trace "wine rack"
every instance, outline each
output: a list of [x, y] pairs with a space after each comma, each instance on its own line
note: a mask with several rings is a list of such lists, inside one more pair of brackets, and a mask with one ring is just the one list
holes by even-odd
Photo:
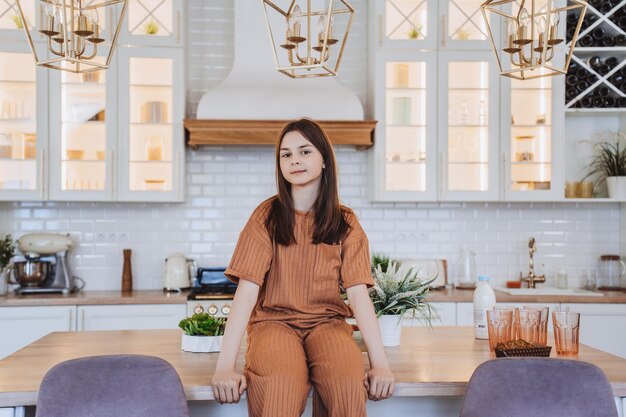
[[[626, 111], [626, 0], [590, 0], [588, 6], [574, 50], [566, 78], [565, 100], [566, 106], [566, 111]], [[569, 46], [570, 45], [579, 15], [577, 11], [568, 12], [566, 38]]]

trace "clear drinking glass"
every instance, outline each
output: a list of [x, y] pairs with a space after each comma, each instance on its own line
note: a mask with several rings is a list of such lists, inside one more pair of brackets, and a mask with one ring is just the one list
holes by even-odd
[[557, 354], [562, 355], [577, 355], [579, 350], [579, 335], [580, 313], [570, 312], [553, 312], [553, 317], [554, 335]]
[[519, 339], [519, 310], [517, 307], [505, 305], [497, 305], [492, 309], [497, 310], [509, 310], [513, 312], [513, 320], [512, 324], [513, 328], [511, 335], [511, 340]]
[[517, 311], [519, 318], [519, 331], [517, 338], [521, 339], [534, 344], [538, 344], [540, 340], [541, 322], [541, 311], [533, 309], [522, 309]]
[[533, 305], [524, 305], [523, 308], [525, 310], [536, 310], [540, 311], [540, 325], [539, 334], [537, 339], [534, 343], [540, 346], [546, 346], [547, 344], [548, 325], [549, 313], [549, 306]]
[[513, 321], [513, 310], [508, 309], [495, 309], [493, 310], [487, 310], [488, 333], [490, 350], [493, 351], [498, 343], [505, 342], [513, 339], [513, 332], [514, 328]]

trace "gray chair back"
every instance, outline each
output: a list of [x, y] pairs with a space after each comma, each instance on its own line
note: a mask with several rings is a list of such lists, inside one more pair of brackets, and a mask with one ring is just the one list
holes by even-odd
[[63, 362], [50, 369], [44, 377], [40, 387], [35, 417], [189, 417], [188, 406], [180, 379], [174, 368], [165, 360], [155, 357], [139, 355], [110, 355], [80, 358]]
[[489, 361], [482, 364], [475, 370], [468, 384], [460, 413], [460, 417], [618, 417], [612, 389], [603, 371], [595, 365], [581, 361], [549, 358], [503, 358]]

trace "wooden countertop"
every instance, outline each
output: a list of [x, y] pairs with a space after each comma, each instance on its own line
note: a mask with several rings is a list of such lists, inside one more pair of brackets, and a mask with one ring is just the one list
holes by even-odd
[[[189, 291], [178, 293], [166, 293], [161, 290], [140, 290], [131, 292], [111, 291], [83, 291], [67, 295], [55, 294], [33, 294], [17, 296], [12, 292], [6, 296], [0, 296], [0, 307], [74, 305], [112, 305], [135, 304], [186, 304]], [[602, 296], [555, 296], [535, 295], [513, 296], [496, 291], [497, 303], [596, 303], [621, 304], [626, 303], [626, 292], [615, 291], [611, 292], [604, 291]], [[427, 299], [432, 302], [472, 302], [473, 290], [443, 289], [431, 292]]]
[[[53, 366], [65, 360], [81, 357], [108, 354], [142, 354], [160, 357], [171, 363], [180, 375], [188, 400], [214, 400], [210, 384], [217, 360], [218, 353], [190, 353], [181, 351], [181, 332], [177, 330], [138, 330], [134, 331], [67, 332], [52, 333], [0, 361], [0, 406], [36, 405], [38, 388], [45, 373]], [[464, 394], [467, 382], [478, 365], [496, 356], [489, 352], [487, 340], [474, 340], [472, 327], [441, 327], [435, 328], [416, 327], [403, 329], [403, 341], [400, 347], [385, 348], [397, 383], [394, 396], [460, 396]], [[626, 397], [626, 359], [585, 346], [581, 346], [580, 353], [575, 359], [590, 362], [598, 366], [607, 374], [615, 395]], [[238, 359], [237, 369], [243, 370], [245, 345]], [[367, 357], [364, 351], [364, 366], [368, 366]], [[554, 347], [551, 335], [548, 342]], [[553, 347], [552, 356], [557, 357]]]

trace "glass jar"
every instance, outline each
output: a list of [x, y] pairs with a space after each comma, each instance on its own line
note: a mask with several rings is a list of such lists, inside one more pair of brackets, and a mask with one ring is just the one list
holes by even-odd
[[159, 136], [151, 136], [146, 139], [145, 148], [146, 160], [151, 161], [159, 161], [163, 160], [163, 138]]
[[626, 271], [626, 264], [621, 260], [619, 255], [601, 255], [599, 263], [598, 289], [603, 290], [614, 290], [620, 288], [620, 278]]

